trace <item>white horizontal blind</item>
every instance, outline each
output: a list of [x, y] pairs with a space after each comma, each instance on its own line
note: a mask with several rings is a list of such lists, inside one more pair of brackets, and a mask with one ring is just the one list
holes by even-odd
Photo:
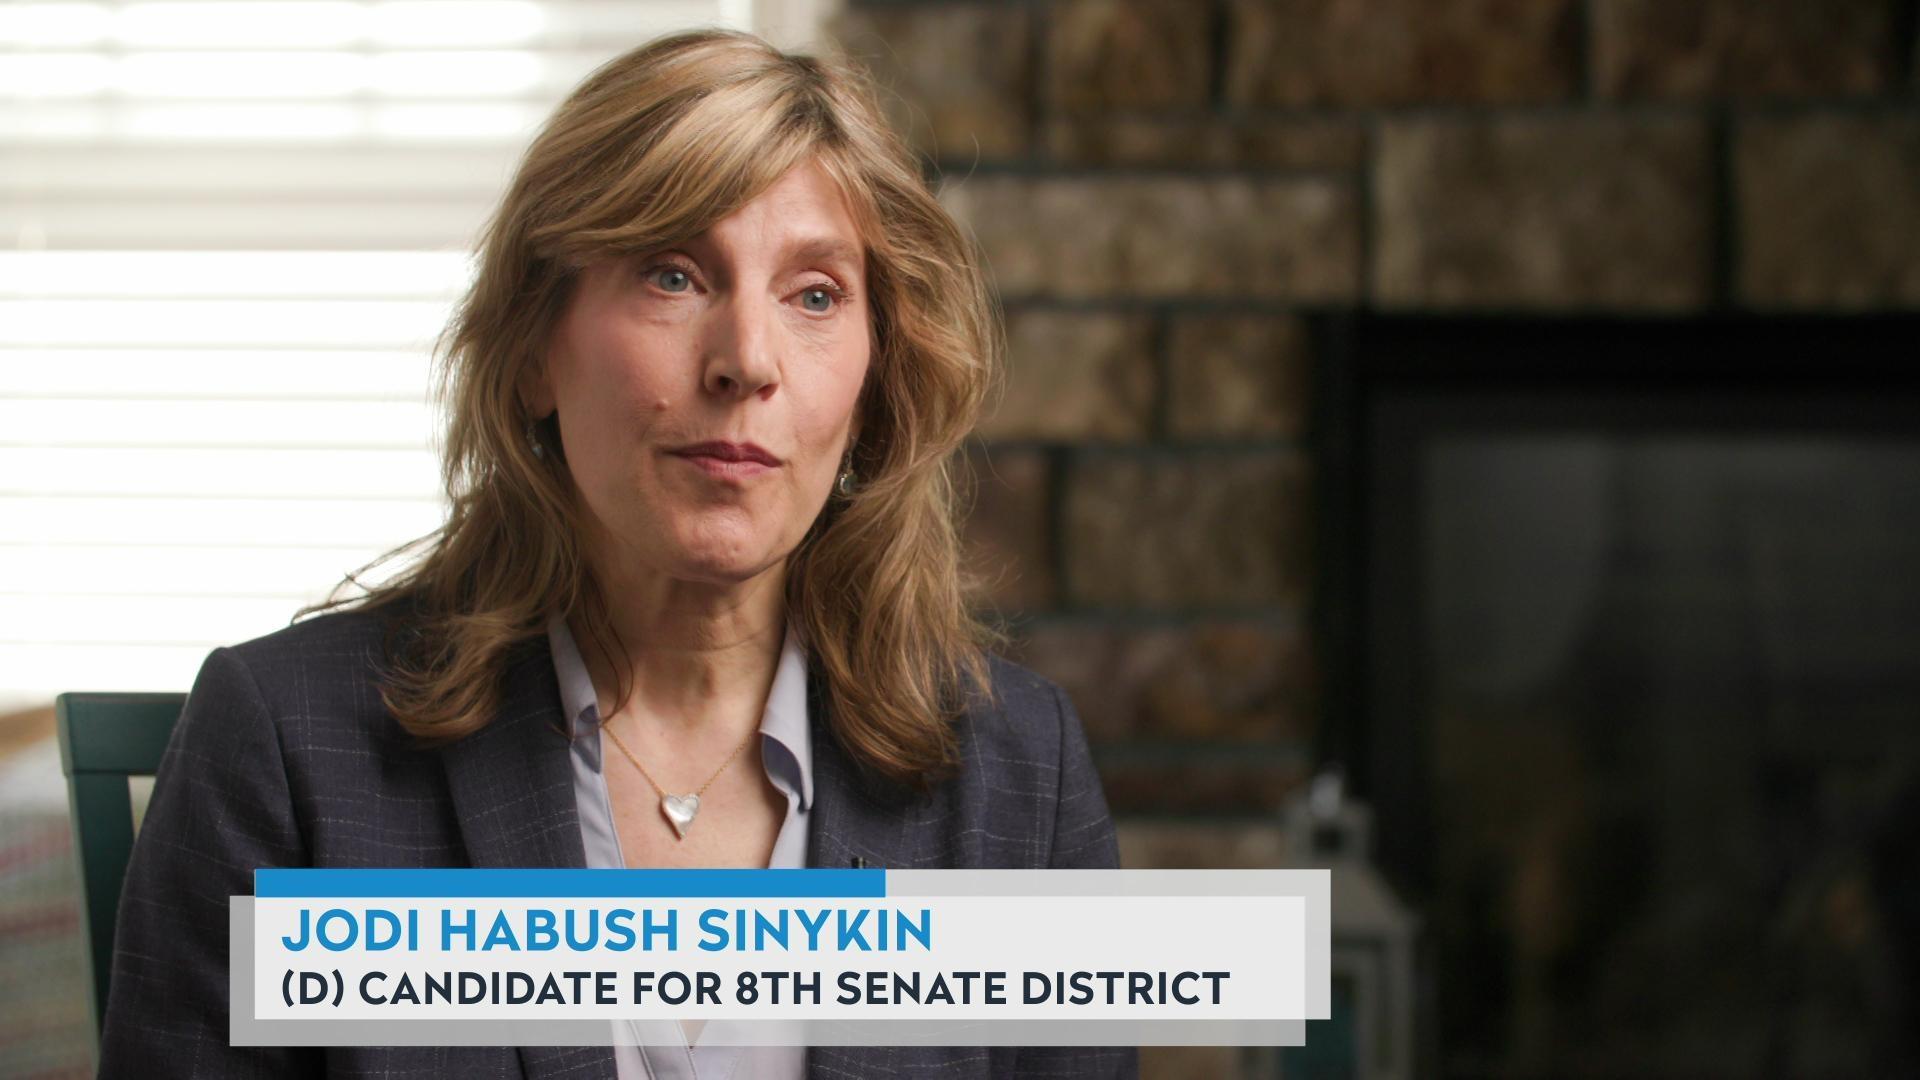
[[435, 445], [439, 422], [427, 399], [428, 349], [470, 273], [467, 253], [532, 130], [569, 88], [599, 63], [658, 34], [697, 25], [754, 26], [750, 0], [294, 2], [0, 3], [0, 710], [44, 703], [63, 689], [185, 689], [209, 649], [281, 628], [300, 605], [323, 597], [345, 572], [438, 526], [444, 515]]
[[661, 33], [700, 24], [746, 25], [742, 0], [614, 0], [534, 3], [527, 0], [399, 0], [365, 3], [334, 0], [0, 4], [0, 234], [25, 247], [149, 249], [441, 249], [467, 246], [528, 135], [565, 91], [605, 59]]

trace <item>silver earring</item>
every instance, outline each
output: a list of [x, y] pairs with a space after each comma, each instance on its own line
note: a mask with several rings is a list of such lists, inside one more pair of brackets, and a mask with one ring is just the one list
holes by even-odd
[[836, 490], [843, 497], [849, 497], [855, 492], [855, 478], [851, 466], [851, 450], [849, 450], [836, 481]]
[[544, 459], [545, 453], [544, 448], [539, 438], [536, 421], [528, 419], [525, 429], [526, 437], [532, 452], [536, 459]]

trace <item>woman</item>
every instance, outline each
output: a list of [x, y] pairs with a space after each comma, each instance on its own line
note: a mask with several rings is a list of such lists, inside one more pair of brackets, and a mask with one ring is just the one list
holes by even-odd
[[599, 69], [559, 109], [530, 148], [488, 232], [479, 272], [441, 349], [450, 518], [410, 570], [360, 601], [208, 657], [168, 750], [126, 880], [104, 1042], [102, 1075], [595, 1076], [1134, 1075], [1131, 1048], [686, 1048], [697, 1025], [653, 1025], [642, 1048], [230, 1048], [227, 1044], [227, 896], [249, 894], [257, 866], [686, 866], [1115, 867], [1115, 835], [1077, 717], [1053, 684], [986, 651], [992, 640], [962, 602], [955, 530], [954, 456], [997, 377], [1003, 348], [979, 262], [854, 73], [732, 31], [700, 31], [661, 39]]

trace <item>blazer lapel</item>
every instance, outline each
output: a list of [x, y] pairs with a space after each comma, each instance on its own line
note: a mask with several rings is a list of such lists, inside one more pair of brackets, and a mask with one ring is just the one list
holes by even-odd
[[[527, 645], [509, 665], [500, 709], [489, 725], [441, 752], [456, 815], [471, 865], [477, 868], [585, 868], [586, 860], [579, 824], [569, 746], [562, 724], [558, 684], [545, 636]], [[569, 1076], [614, 1076], [615, 1064], [611, 1046], [542, 1046], [517, 1048], [524, 1074], [531, 1080]]]
[[[832, 718], [823, 692], [824, 678], [814, 671], [809, 678], [809, 715], [815, 804], [810, 812], [807, 866], [842, 869], [860, 864], [874, 869], [947, 866], [951, 849], [945, 834], [953, 821], [946, 802], [951, 792], [924, 797], [861, 772], [834, 736]], [[910, 1066], [926, 1073], [957, 1077], [980, 1075], [987, 1051], [964, 1047], [810, 1046], [806, 1054], [806, 1080], [837, 1080], [849, 1076], [886, 1076], [903, 1074]]]
[[937, 857], [943, 847], [941, 835], [942, 815], [930, 812], [928, 799], [862, 772], [833, 734], [834, 725], [824, 690], [824, 677], [816, 671], [809, 674], [809, 716], [814, 797], [810, 818], [806, 863], [808, 867], [847, 868], [857, 864], [873, 868], [938, 866]]
[[563, 728], [557, 681], [545, 637], [522, 649], [509, 666], [501, 705], [492, 723], [441, 751], [455, 810], [471, 865], [478, 868], [585, 868], [585, 851], [579, 828], [568, 742]]

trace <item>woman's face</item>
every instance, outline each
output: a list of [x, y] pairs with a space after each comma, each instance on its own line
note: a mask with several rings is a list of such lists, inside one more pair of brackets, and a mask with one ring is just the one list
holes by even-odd
[[[799, 543], [825, 503], [856, 429], [855, 410], [873, 346], [862, 243], [837, 187], [817, 165], [805, 162], [752, 201], [689, 242], [630, 260], [606, 261], [583, 270], [551, 341], [544, 372], [535, 372], [522, 392], [534, 417], [556, 410], [567, 464], [600, 535], [592, 539], [601, 554], [682, 580], [721, 583], [743, 581], [781, 562]], [[616, 579], [632, 568], [611, 567]]]

